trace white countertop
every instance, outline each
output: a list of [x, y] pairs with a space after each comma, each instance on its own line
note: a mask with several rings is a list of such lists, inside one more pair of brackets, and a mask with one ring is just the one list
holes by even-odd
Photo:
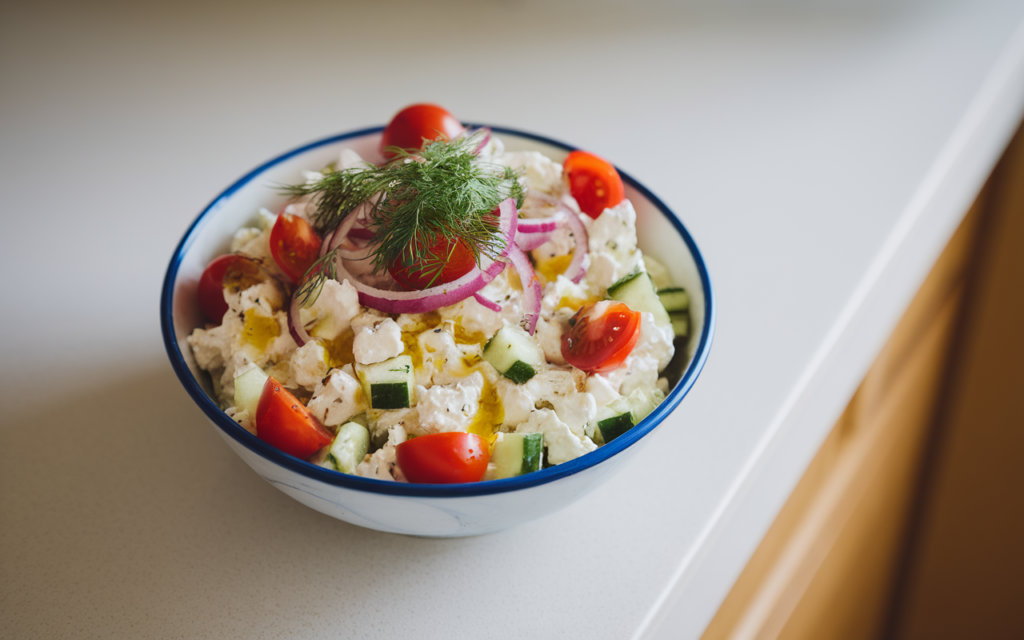
[[[1024, 4], [1017, 2], [803, 2], [658, 4], [518, 2], [375, 3], [374, 6], [166, 3], [159, 8], [31, 5], [3, 9], [0, 19], [0, 183], [4, 201], [0, 335], [0, 635], [7, 637], [431, 638], [482, 637], [698, 638], [974, 197], [1024, 112]], [[428, 540], [381, 534], [330, 519], [293, 501], [263, 481], [230, 452], [178, 384], [162, 348], [157, 311], [160, 283], [172, 250], [189, 223], [217, 192], [264, 159], [325, 134], [382, 123], [399, 107], [414, 101], [441, 102], [461, 118], [530, 130], [592, 149], [639, 179], [679, 214], [705, 253], [719, 299], [717, 335], [706, 368], [687, 398], [624, 472], [559, 514], [502, 533], [470, 539]]]

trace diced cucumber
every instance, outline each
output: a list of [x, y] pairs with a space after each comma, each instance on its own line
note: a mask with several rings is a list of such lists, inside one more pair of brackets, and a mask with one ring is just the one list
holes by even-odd
[[679, 312], [670, 314], [671, 323], [675, 337], [686, 337], [689, 333], [689, 315], [685, 312]]
[[634, 426], [633, 417], [630, 410], [612, 417], [602, 420], [598, 422], [598, 428], [602, 438], [605, 443], [610, 442]]
[[256, 411], [263, 388], [268, 378], [267, 374], [258, 367], [253, 367], [234, 378], [234, 400], [236, 409], [248, 411], [250, 418], [255, 421]]
[[355, 370], [372, 409], [380, 410], [404, 408], [412, 406], [415, 380], [412, 359], [407, 355], [400, 355], [379, 363], [367, 365], [355, 364]]
[[658, 260], [649, 254], [645, 253], [643, 260], [645, 268], [653, 284], [659, 289], [672, 286], [672, 278], [667, 268]]
[[519, 327], [507, 326], [498, 330], [485, 346], [482, 355], [483, 359], [492, 365], [497, 371], [517, 384], [524, 383], [533, 377], [545, 361], [544, 354], [535, 340]]
[[597, 428], [594, 436], [607, 443], [621, 435], [640, 422], [656, 408], [664, 398], [664, 394], [658, 389], [651, 391], [641, 388], [637, 388], [627, 397], [619, 397], [598, 410]]
[[671, 321], [647, 273], [640, 271], [626, 276], [610, 286], [607, 292], [608, 298], [625, 303], [634, 311], [653, 313], [657, 326], [669, 326]]
[[657, 294], [666, 311], [670, 314], [687, 310], [689, 306], [689, 296], [685, 289], [677, 287], [658, 289]]
[[491, 458], [494, 468], [489, 470], [485, 479], [497, 479], [513, 477], [539, 470], [542, 466], [543, 438], [543, 433], [531, 433], [525, 434], [505, 433], [495, 445]]
[[364, 426], [355, 422], [347, 422], [340, 427], [336, 436], [329, 449], [327, 458], [333, 465], [335, 469], [343, 473], [352, 474], [357, 466], [365, 457], [369, 449], [369, 430]]
[[636, 423], [638, 423], [645, 418], [664, 400], [665, 396], [658, 388], [651, 389], [637, 388], [626, 398], [632, 410], [632, 413]]

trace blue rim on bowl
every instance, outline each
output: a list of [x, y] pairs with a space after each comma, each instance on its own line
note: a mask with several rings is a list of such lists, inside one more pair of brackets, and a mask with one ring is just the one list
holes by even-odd
[[[304, 152], [341, 141], [379, 133], [384, 127], [374, 127], [331, 136], [291, 150], [255, 168], [219, 194], [195, 219], [174, 251], [164, 279], [160, 305], [161, 325], [165, 346], [174, 370], [185, 389], [208, 418], [226, 434], [253, 452], [272, 462], [309, 478], [328, 484], [366, 492], [401, 496], [462, 497], [503, 493], [546, 484], [597, 465], [634, 445], [665, 419], [689, 391], [706, 362], [714, 333], [716, 310], [712, 286], [703, 257], [687, 229], [662, 201], [628, 174], [619, 171], [624, 182], [641, 194], [663, 213], [684, 240], [697, 266], [704, 294], [705, 310], [700, 340], [693, 350], [693, 357], [680, 379], [661, 404], [641, 422], [611, 442], [579, 458], [518, 477], [472, 483], [447, 485], [401, 483], [354, 476], [326, 469], [286, 454], [257, 438], [227, 416], [205, 392], [186, 364], [176, 336], [173, 317], [174, 285], [182, 259], [211, 213], [217, 210], [239, 190], [270, 168]], [[546, 137], [503, 127], [490, 127], [494, 132], [534, 140], [569, 152], [577, 148]]]

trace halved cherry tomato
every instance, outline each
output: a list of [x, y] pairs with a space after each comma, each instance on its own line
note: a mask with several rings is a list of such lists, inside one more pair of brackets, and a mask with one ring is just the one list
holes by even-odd
[[412, 251], [406, 251], [393, 263], [388, 267], [388, 271], [395, 280], [409, 289], [420, 290], [454, 281], [472, 270], [477, 264], [470, 247], [463, 241], [438, 236], [428, 251], [430, 257], [423, 261], [416, 262]]
[[620, 176], [612, 164], [600, 157], [591, 153], [577, 150], [570, 153], [563, 164], [564, 170], [568, 178], [571, 192], [583, 212], [595, 219], [607, 208], [613, 207], [622, 202], [625, 196], [624, 186]]
[[403, 109], [394, 116], [383, 132], [381, 143], [381, 152], [386, 159], [391, 160], [396, 154], [386, 149], [390, 147], [397, 147], [413, 152], [422, 148], [424, 139], [432, 141], [440, 138], [448, 140], [457, 136], [464, 131], [464, 127], [452, 114], [442, 107], [431, 104], [414, 104]]
[[598, 302], [581, 308], [570, 320], [570, 329], [562, 337], [561, 353], [567, 362], [580, 369], [589, 373], [604, 373], [615, 369], [623, 362], [633, 349], [639, 337], [641, 318], [640, 313], [632, 310], [625, 304], [614, 302]]
[[198, 297], [201, 310], [210, 320], [220, 323], [229, 308], [224, 296], [224, 289], [242, 290], [262, 281], [266, 275], [258, 261], [238, 254], [227, 254], [214, 259], [206, 268], [200, 278], [198, 285]]
[[257, 436], [262, 440], [288, 454], [305, 459], [334, 440], [334, 436], [319, 423], [298, 400], [271, 376], [264, 385], [256, 410], [256, 422]]
[[410, 482], [440, 484], [476, 482], [481, 480], [486, 470], [490, 455], [488, 445], [479, 435], [461, 432], [446, 432], [424, 435], [406, 441], [396, 446], [396, 459], [402, 472]]
[[282, 270], [293, 282], [297, 282], [307, 270], [318, 258], [322, 240], [310, 224], [304, 219], [289, 213], [282, 213], [277, 219], [271, 231], [270, 240], [270, 250], [275, 261]]

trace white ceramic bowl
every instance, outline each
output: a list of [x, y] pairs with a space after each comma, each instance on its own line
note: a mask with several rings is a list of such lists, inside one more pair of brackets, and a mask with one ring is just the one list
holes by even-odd
[[[596, 487], [639, 451], [638, 443], [665, 419], [691, 388], [706, 359], [713, 335], [715, 308], [711, 285], [703, 259], [685, 227], [660, 200], [628, 175], [622, 174], [628, 196], [636, 208], [639, 243], [644, 253], [656, 257], [670, 269], [674, 282], [686, 288], [691, 297], [691, 320], [693, 331], [688, 344], [689, 358], [681, 377], [662, 404], [642, 422], [608, 444], [577, 459], [516, 478], [457, 485], [432, 485], [389, 482], [347, 475], [322, 468], [286, 454], [256, 438], [224, 414], [213, 400], [209, 376], [197, 368], [185, 338], [203, 322], [196, 295], [197, 282], [208, 261], [227, 251], [233, 232], [252, 223], [260, 206], [276, 211], [285, 201], [274, 187], [301, 181], [301, 169], [317, 169], [336, 159], [342, 147], [354, 148], [365, 160], [377, 161], [381, 127], [332, 136], [290, 151], [260, 166], [218, 195], [190, 226], [171, 258], [161, 296], [161, 322], [167, 353], [182, 384], [229, 446], [266, 481], [305, 505], [336, 518], [367, 528], [409, 535], [447, 537], [475, 535], [499, 530], [554, 512]], [[493, 127], [509, 151], [537, 150], [560, 162], [572, 146], [523, 132]]]

